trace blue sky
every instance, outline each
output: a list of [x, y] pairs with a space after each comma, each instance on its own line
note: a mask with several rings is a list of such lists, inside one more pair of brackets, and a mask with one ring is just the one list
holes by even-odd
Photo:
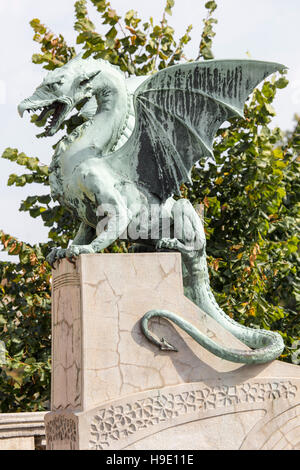
[[[17, 148], [30, 156], [38, 156], [40, 160], [48, 164], [51, 159], [51, 146], [58, 138], [36, 139], [36, 127], [31, 125], [28, 118], [20, 119], [16, 109], [19, 102], [25, 97], [30, 95], [43, 78], [45, 72], [41, 67], [31, 63], [31, 54], [38, 51], [38, 45], [32, 41], [33, 33], [28, 22], [33, 18], [38, 18], [54, 32], [63, 34], [70, 46], [75, 44], [73, 0], [53, 0], [46, 2], [39, 0], [0, 0], [0, 34], [1, 54], [0, 77], [0, 154], [7, 147]], [[213, 50], [215, 58], [248, 58], [247, 53], [254, 59], [268, 60], [282, 63], [289, 67], [288, 77], [290, 81], [288, 88], [281, 91], [274, 104], [277, 115], [274, 119], [274, 125], [279, 126], [283, 129], [291, 128], [294, 113], [300, 113], [300, 75], [299, 30], [300, 0], [253, 0], [249, 1], [233, 0], [219, 1], [215, 15], [218, 20]], [[31, 185], [26, 188], [7, 187], [6, 183], [10, 173], [21, 173], [22, 169], [8, 161], [0, 160], [0, 196], [1, 229], [27, 242], [34, 243], [47, 240], [47, 229], [43, 227], [40, 219], [32, 219], [25, 213], [18, 212], [19, 202], [30, 194], [41, 193], [41, 188]], [[193, 24], [192, 41], [187, 50], [188, 55], [193, 58], [197, 56], [199, 41], [202, 29], [202, 21], [205, 14], [204, 0], [177, 0], [170, 23], [179, 35], [183, 34], [187, 25]], [[160, 20], [165, 0], [111, 0], [112, 7], [122, 14], [130, 9], [136, 9], [145, 21], [151, 16]], [[100, 31], [103, 26], [93, 6], [90, 6], [90, 15]], [[6, 255], [0, 254], [0, 259], [6, 259]]]

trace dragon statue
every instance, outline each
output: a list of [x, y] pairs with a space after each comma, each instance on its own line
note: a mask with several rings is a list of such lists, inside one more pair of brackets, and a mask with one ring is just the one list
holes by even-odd
[[[281, 64], [250, 60], [213, 60], [175, 65], [147, 77], [126, 78], [119, 68], [103, 60], [85, 59], [80, 54], [63, 66], [49, 73], [31, 97], [22, 101], [18, 108], [20, 114], [41, 110], [38, 120], [45, 122], [45, 135], [52, 136], [60, 129], [68, 114], [77, 109], [82, 122], [57, 144], [50, 168], [50, 184], [53, 198], [72, 211], [82, 223], [74, 240], [67, 249], [54, 248], [48, 256], [49, 263], [54, 267], [55, 261], [66, 257], [70, 260], [83, 253], [97, 253], [109, 246], [126, 231], [130, 234], [138, 223], [143, 233], [139, 240], [132, 236], [137, 250], [176, 250], [181, 252], [185, 295], [251, 349], [239, 350], [222, 347], [201, 333], [196, 327], [172, 312], [161, 310], [148, 311], [141, 320], [141, 327], [146, 337], [162, 349], [175, 350], [165, 339], [159, 340], [148, 328], [148, 321], [154, 317], [164, 317], [174, 322], [204, 347], [223, 359], [243, 363], [262, 363], [273, 360], [280, 355], [285, 345], [279, 333], [241, 326], [223, 312], [218, 305], [210, 288], [205, 249], [206, 241], [202, 222], [189, 200], [174, 198], [183, 182], [191, 182], [191, 170], [196, 161], [213, 157], [212, 147], [214, 136], [223, 122], [234, 116], [243, 116], [244, 103], [252, 91], [265, 77], [285, 67]], [[168, 220], [171, 228], [168, 237], [164, 236], [160, 225], [155, 236], [150, 232], [151, 223], [150, 216], [153, 205], [157, 208], [159, 220]]]

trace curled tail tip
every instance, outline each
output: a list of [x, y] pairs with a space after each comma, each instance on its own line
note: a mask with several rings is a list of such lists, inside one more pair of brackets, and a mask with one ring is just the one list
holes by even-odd
[[163, 350], [178, 352], [178, 351], [175, 347], [165, 340], [165, 338], [162, 338], [161, 340], [160, 349]]

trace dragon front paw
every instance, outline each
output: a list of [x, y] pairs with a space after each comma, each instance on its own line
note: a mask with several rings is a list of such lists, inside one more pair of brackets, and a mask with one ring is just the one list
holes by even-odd
[[69, 259], [71, 259], [80, 255], [81, 254], [90, 254], [95, 252], [91, 245], [71, 245], [66, 251], [66, 257]]
[[178, 241], [177, 239], [161, 238], [156, 244], [156, 249], [166, 249], [173, 250], [178, 248]]
[[57, 248], [53, 248], [46, 258], [47, 261], [53, 269], [55, 269], [54, 265], [56, 261], [58, 261], [61, 259], [66, 257], [66, 249]]

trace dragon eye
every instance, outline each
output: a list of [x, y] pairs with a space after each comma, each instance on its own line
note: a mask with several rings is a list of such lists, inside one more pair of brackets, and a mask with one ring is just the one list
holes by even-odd
[[47, 85], [50, 91], [55, 92], [59, 89], [60, 85], [62, 85], [62, 82], [54, 82], [56, 83], [52, 83]]
[[82, 86], [84, 86], [89, 83], [89, 79], [85, 79], [81, 81], [79, 85]]
[[99, 71], [98, 71], [85, 78], [81, 81], [80, 81], [79, 85], [81, 86], [85, 86], [86, 85], [101, 72]]

